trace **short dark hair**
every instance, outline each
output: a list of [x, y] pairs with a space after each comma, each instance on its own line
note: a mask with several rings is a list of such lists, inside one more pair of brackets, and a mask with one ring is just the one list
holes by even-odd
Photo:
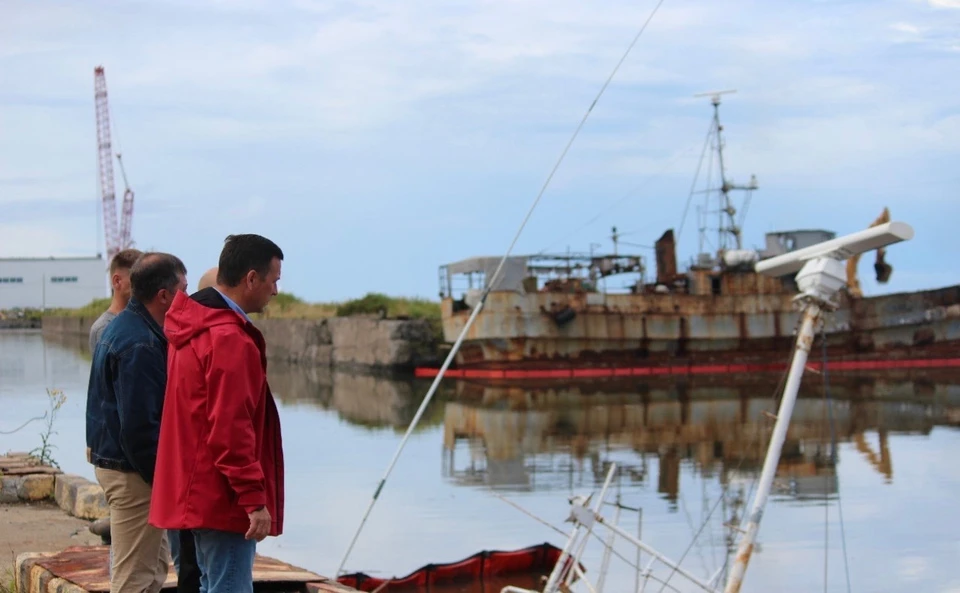
[[180, 281], [179, 275], [186, 275], [187, 271], [182, 261], [175, 256], [167, 253], [153, 252], [146, 252], [136, 261], [131, 270], [131, 291], [133, 298], [143, 303], [149, 302], [156, 297], [160, 290], [165, 289], [173, 292]]
[[129, 248], [120, 251], [112, 258], [109, 269], [111, 274], [115, 273], [118, 270], [123, 269], [130, 270], [138, 258], [144, 254], [141, 251], [133, 248]]
[[217, 283], [227, 287], [234, 287], [240, 284], [243, 279], [250, 270], [254, 270], [262, 279], [268, 273], [273, 259], [283, 260], [283, 252], [275, 243], [264, 237], [254, 234], [227, 235], [219, 260], [219, 267], [217, 277]]

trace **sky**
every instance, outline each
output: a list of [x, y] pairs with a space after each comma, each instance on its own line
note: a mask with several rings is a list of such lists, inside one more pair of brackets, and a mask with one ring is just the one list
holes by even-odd
[[[655, 6], [658, 0], [441, 1], [179, 0], [71, 2], [0, 0], [0, 257], [92, 254], [102, 250], [92, 70], [105, 66], [115, 151], [120, 151], [136, 198], [132, 235], [138, 247], [172, 252], [185, 259], [191, 285], [216, 261], [225, 236], [253, 231], [274, 239], [285, 252], [281, 289], [313, 301], [341, 300], [373, 292], [437, 298], [439, 265], [476, 255], [502, 255], [585, 112]], [[513, 253], [612, 250], [611, 226], [623, 233], [622, 241], [651, 245], [667, 228], [681, 229], [678, 259], [687, 263], [699, 248], [695, 205], [683, 216], [712, 112], [703, 92], [734, 88], [721, 105], [728, 175], [737, 183], [758, 177], [743, 229], [746, 247], [762, 247], [766, 231], [821, 227], [843, 234], [866, 228], [885, 207], [916, 230], [915, 238], [888, 251], [894, 274], [886, 286], [875, 283], [870, 256], [860, 261], [860, 277], [866, 295], [956, 285], [960, 200], [960, 0], [780, 1], [665, 0], [593, 109], [522, 233]], [[116, 171], [118, 202], [124, 184]]]

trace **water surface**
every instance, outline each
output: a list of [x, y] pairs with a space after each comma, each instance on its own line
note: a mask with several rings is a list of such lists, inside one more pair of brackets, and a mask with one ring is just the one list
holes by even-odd
[[[635, 510], [622, 510], [619, 525], [675, 560], [683, 556], [682, 567], [704, 578], [729, 561], [726, 522], [739, 520], [759, 470], [770, 422], [764, 419], [778, 377], [736, 385], [680, 382], [538, 390], [446, 382], [412, 435], [350, 557], [346, 569], [384, 576], [403, 575], [427, 563], [456, 561], [484, 549], [512, 550], [548, 541], [562, 548], [565, 538], [497, 497], [502, 495], [567, 533], [568, 496], [598, 489], [612, 460], [622, 470], [613, 481], [610, 497]], [[846, 590], [843, 537], [853, 591], [960, 591], [957, 491], [960, 487], [958, 411], [960, 377], [844, 381], [832, 377], [832, 408], [824, 403], [820, 376], [808, 374], [778, 473], [776, 492], [765, 512], [757, 549], [747, 573], [743, 591], [799, 591]], [[335, 571], [371, 496], [429, 384], [336, 373], [271, 364], [270, 379], [280, 404], [287, 469], [287, 522], [284, 535], [261, 544], [258, 551], [326, 575]], [[82, 340], [50, 341], [35, 333], [0, 332], [0, 431], [9, 430], [46, 410], [46, 388], [63, 389], [68, 398], [56, 423], [54, 456], [65, 471], [95, 478], [84, 456], [84, 403], [90, 361]], [[636, 570], [614, 557], [605, 584], [608, 591], [633, 590]], [[40, 422], [12, 435], [0, 435], [0, 451], [31, 449], [39, 443]], [[593, 582], [601, 565], [602, 547], [594, 540], [582, 559]], [[616, 550], [634, 562], [635, 550], [620, 540]], [[683, 591], [695, 590], [675, 575], [669, 585]], [[831, 463], [831, 411], [838, 464]], [[666, 578], [670, 572], [659, 566], [655, 575]], [[645, 590], [660, 591], [660, 585], [651, 581]]]

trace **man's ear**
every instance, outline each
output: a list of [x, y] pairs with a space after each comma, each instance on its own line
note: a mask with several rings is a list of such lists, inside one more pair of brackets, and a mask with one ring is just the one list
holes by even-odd
[[165, 307], [168, 308], [172, 305], [172, 302], [175, 296], [176, 291], [170, 291], [164, 288], [158, 292], [158, 296]]

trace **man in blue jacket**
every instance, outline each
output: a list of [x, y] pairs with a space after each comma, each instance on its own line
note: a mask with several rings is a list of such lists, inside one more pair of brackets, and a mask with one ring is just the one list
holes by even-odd
[[148, 525], [148, 521], [166, 379], [167, 342], [162, 327], [164, 318], [177, 292], [186, 291], [186, 270], [181, 260], [172, 255], [163, 253], [146, 253], [137, 260], [130, 272], [131, 298], [125, 309], [106, 327], [94, 351], [87, 399], [86, 438], [97, 479], [103, 489], [109, 507], [112, 548], [111, 592], [128, 591], [156, 593], [161, 589], [169, 570], [168, 547], [163, 531]]

